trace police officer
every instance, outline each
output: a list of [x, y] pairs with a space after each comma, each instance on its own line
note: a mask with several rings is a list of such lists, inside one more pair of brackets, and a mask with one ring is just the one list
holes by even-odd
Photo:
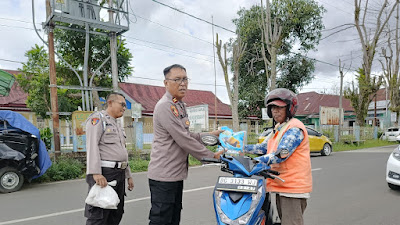
[[[166, 88], [166, 92], [156, 105], [154, 111], [153, 121], [154, 135], [151, 153], [151, 159], [148, 168], [149, 185], [151, 194], [151, 209], [149, 215], [150, 225], [179, 225], [182, 205], [183, 180], [187, 178], [188, 170], [188, 155], [190, 154], [198, 159], [205, 158], [219, 158], [223, 152], [212, 153], [200, 143], [200, 134], [189, 132], [189, 125], [190, 125], [186, 111], [186, 107], [182, 100], [186, 94], [189, 79], [186, 74], [186, 70], [182, 65], [174, 64], [164, 69], [164, 84]], [[210, 132], [217, 136], [222, 132], [220, 131]]]
[[125, 144], [125, 134], [121, 126], [116, 119], [122, 117], [126, 108], [125, 97], [119, 93], [113, 92], [106, 97], [107, 109], [100, 112], [96, 112], [90, 115], [86, 123], [86, 138], [87, 160], [87, 175], [86, 180], [89, 186], [89, 190], [95, 184], [106, 187], [107, 183], [116, 179], [117, 184], [114, 188], [119, 197], [120, 201], [117, 209], [104, 209], [85, 204], [85, 217], [87, 217], [86, 225], [118, 225], [121, 221], [124, 210], [125, 178], [127, 178], [128, 184], [128, 190], [132, 190], [134, 186], [131, 172], [128, 163], [128, 153]]

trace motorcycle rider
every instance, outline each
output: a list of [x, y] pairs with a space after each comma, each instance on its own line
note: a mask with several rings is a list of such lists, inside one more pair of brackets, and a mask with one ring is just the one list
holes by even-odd
[[[303, 214], [306, 208], [308, 199], [312, 190], [312, 181], [310, 152], [308, 136], [306, 129], [303, 123], [294, 117], [298, 106], [298, 101], [296, 96], [292, 91], [283, 88], [279, 88], [272, 91], [266, 96], [265, 100], [268, 116], [274, 120], [274, 129], [264, 142], [260, 144], [245, 146], [245, 152], [253, 153], [255, 152], [268, 153], [255, 159], [270, 165], [271, 169], [279, 172], [280, 176], [285, 182], [278, 179], [267, 179], [267, 191], [270, 193], [276, 193], [276, 204], [282, 225], [304, 225]], [[269, 211], [266, 211], [267, 216]]]

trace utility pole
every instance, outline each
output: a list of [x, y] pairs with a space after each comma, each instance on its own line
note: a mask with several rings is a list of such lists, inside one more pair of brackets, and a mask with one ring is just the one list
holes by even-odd
[[344, 79], [343, 68], [341, 66], [341, 61], [339, 58], [339, 63], [340, 81], [340, 90], [339, 107], [339, 124], [338, 141], [340, 142], [341, 133], [342, 125], [343, 121], [342, 120], [343, 114], [342, 116], [343, 108], [342, 104], [343, 92], [343, 77]]
[[[90, 39], [89, 34], [89, 27], [88, 23], [85, 23], [85, 32], [86, 30], [85, 37], [85, 43], [84, 62], [83, 74], [84, 86], [86, 88], [88, 88], [88, 64]], [[84, 91], [85, 95], [85, 99], [86, 105], [84, 110], [86, 111], [90, 111], [91, 110], [90, 106], [89, 95], [89, 91], [87, 90]]]
[[374, 127], [377, 126], [377, 96], [375, 92], [375, 94], [374, 98], [375, 96], [374, 107], [374, 116], [373, 125]]
[[214, 130], [216, 130], [218, 129], [217, 124], [217, 96], [216, 75], [216, 71], [215, 54], [215, 49], [214, 34], [214, 30], [213, 15], [212, 18], [212, 28], [213, 44], [213, 59], [214, 67], [214, 71], [215, 85], [214, 83], [215, 89], [215, 105], [214, 109], [215, 113], [214, 128]]
[[[61, 152], [60, 151], [59, 125], [58, 101], [57, 93], [56, 70], [55, 65], [54, 42], [54, 34], [53, 30], [55, 25], [51, 22], [50, 23], [48, 36], [49, 56], [49, 66], [50, 88], [51, 106], [52, 112], [52, 116], [53, 136], [55, 156], [56, 161]], [[50, 4], [50, 0], [46, 0], [46, 7], [47, 19], [50, 14], [51, 8]]]
[[[113, 91], [117, 92], [119, 90], [118, 85], [118, 74], [117, 55], [117, 45], [116, 32], [110, 32], [110, 45], [111, 59], [112, 75]], [[114, 24], [114, 11], [112, 10], [113, 6], [113, 0], [109, 0], [109, 22], [112, 24]]]

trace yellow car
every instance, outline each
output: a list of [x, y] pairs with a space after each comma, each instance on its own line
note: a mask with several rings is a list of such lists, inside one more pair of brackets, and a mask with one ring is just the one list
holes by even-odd
[[[306, 127], [307, 132], [309, 137], [310, 148], [310, 152], [317, 152], [322, 154], [320, 155], [326, 156], [330, 155], [332, 152], [332, 143], [326, 136], [319, 132], [309, 127]], [[264, 130], [262, 134], [258, 137], [258, 143], [262, 143], [265, 139], [272, 131], [273, 129], [270, 127], [266, 127], [268, 128], [264, 128]]]

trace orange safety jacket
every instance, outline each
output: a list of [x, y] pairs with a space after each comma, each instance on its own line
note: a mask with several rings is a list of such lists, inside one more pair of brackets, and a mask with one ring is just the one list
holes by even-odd
[[271, 164], [271, 169], [280, 172], [279, 177], [285, 180], [285, 183], [278, 179], [267, 179], [267, 191], [271, 192], [288, 193], [310, 193], [312, 190], [312, 177], [311, 168], [310, 151], [308, 135], [304, 124], [297, 119], [292, 118], [285, 125], [270, 138], [268, 142], [267, 153], [272, 153], [276, 151], [283, 135], [288, 129], [295, 127], [299, 128], [303, 131], [304, 139], [291, 155], [284, 161], [278, 164]]

